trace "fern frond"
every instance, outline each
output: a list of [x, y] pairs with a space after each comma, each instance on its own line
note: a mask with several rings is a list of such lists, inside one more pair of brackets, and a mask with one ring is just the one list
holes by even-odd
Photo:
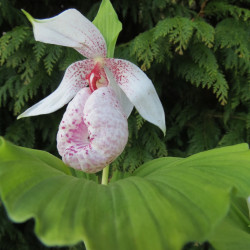
[[189, 142], [188, 152], [189, 156], [193, 152], [198, 152], [210, 149], [216, 147], [220, 134], [220, 130], [216, 124], [215, 120], [209, 115], [205, 114], [201, 114], [201, 119], [200, 119], [196, 121], [192, 124], [193, 129], [190, 129], [188, 135], [190, 139]]
[[21, 145], [32, 148], [34, 146], [35, 138], [35, 128], [32, 124], [30, 120], [31, 119], [25, 119], [24, 121], [18, 120], [16, 120], [7, 128], [5, 136], [6, 140], [7, 140], [11, 141], [17, 145]]
[[172, 18], [167, 18], [157, 24], [154, 30], [154, 34], [153, 39], [156, 40], [162, 37], [168, 36], [168, 39], [171, 44], [175, 45], [175, 51], [179, 53], [181, 55], [183, 54], [183, 50], [186, 50], [189, 42], [193, 34], [194, 28], [194, 24], [189, 18], [183, 17], [176, 17]]
[[[27, 101], [33, 98], [33, 96], [37, 94], [37, 91], [40, 86], [38, 78], [34, 78], [30, 83], [25, 85], [23, 84], [22, 83], [20, 87], [19, 85], [19, 90], [16, 96], [15, 104], [14, 109], [14, 115], [16, 115], [20, 113], [22, 109], [22, 108]], [[18, 81], [16, 81], [16, 84], [18, 84]]]
[[215, 31], [214, 27], [209, 24], [203, 20], [201, 19], [195, 19], [194, 21], [194, 25], [196, 29], [195, 36], [196, 36], [198, 41], [200, 41], [205, 44], [208, 48], [212, 48], [213, 47]]
[[[9, 24], [13, 27], [15, 25], [20, 25], [21, 23], [25, 23], [26, 18], [20, 10], [20, 6], [19, 8], [15, 8], [13, 5], [15, 2], [8, 0], [1, 0], [0, 3], [0, 24], [1, 26], [3, 22], [7, 22]], [[7, 26], [3, 27], [6, 28], [6, 27]], [[5, 29], [4, 31], [6, 31]]]
[[142, 70], [146, 70], [150, 68], [151, 67], [151, 63], [159, 56], [158, 60], [162, 60], [164, 58], [162, 58], [158, 44], [152, 41], [153, 31], [154, 30], [149, 30], [149, 31], [142, 33], [135, 38], [132, 42], [130, 46], [131, 54], [136, 56], [137, 60], [140, 61], [138, 62], [143, 61], [142, 67], [141, 65]]
[[219, 144], [219, 146], [231, 145], [237, 143], [241, 143], [245, 142], [244, 137], [245, 139], [245, 124], [246, 124], [244, 120], [234, 119], [233, 121], [232, 119], [226, 132], [221, 139], [218, 144]]
[[250, 39], [249, 28], [250, 26], [245, 23], [240, 21], [236, 21], [232, 18], [227, 18], [222, 21], [216, 26], [215, 31], [215, 47], [216, 49], [221, 48], [234, 48], [236, 54], [241, 58], [246, 58], [246, 60], [250, 60], [250, 47], [249, 42], [250, 44]]
[[219, 70], [215, 71], [215, 67], [210, 68], [206, 66], [204, 67], [200, 60], [198, 56], [196, 56], [196, 60], [198, 61], [201, 66], [197, 66], [197, 64], [189, 61], [188, 60], [187, 58], [178, 60], [176, 67], [177, 69], [177, 74], [193, 84], [198, 87], [201, 86], [208, 89], [212, 88], [213, 92], [221, 103], [222, 105], [226, 104], [227, 100], [228, 90], [228, 84], [224, 76]]
[[250, 12], [249, 9], [238, 7], [239, 6], [229, 4], [228, 1], [222, 0], [223, 1], [218, 0], [220, 1], [209, 1], [205, 9], [205, 15], [208, 16], [214, 16], [218, 18], [226, 17], [230, 17], [231, 16], [235, 19], [240, 19], [244, 21], [245, 21], [249, 20], [250, 16]]
[[224, 75], [219, 71], [218, 72], [216, 78], [216, 80], [213, 85], [213, 92], [216, 96], [219, 101], [222, 105], [225, 105], [227, 102], [228, 91], [229, 87]]
[[45, 54], [46, 48], [47, 45], [44, 43], [40, 42], [36, 42], [33, 47], [33, 49], [36, 59], [36, 60], [38, 63]]
[[200, 43], [197, 43], [189, 47], [190, 54], [195, 63], [197, 63], [198, 64], [200, 68], [204, 68], [211, 77], [216, 77], [218, 70], [218, 65], [217, 60], [213, 51], [204, 45]]
[[31, 35], [31, 33], [30, 28], [23, 26], [17, 26], [12, 30], [8, 32], [5, 33], [0, 39], [0, 64], [3, 65], [6, 61], [7, 58], [15, 53], [19, 48], [22, 44], [24, 44]]
[[48, 46], [47, 47], [46, 54], [47, 54], [45, 58], [43, 59], [45, 68], [49, 76], [52, 72], [55, 64], [58, 62], [61, 56], [63, 51], [62, 47], [58, 46], [50, 45]]
[[157, 157], [162, 157], [167, 156], [167, 152], [165, 143], [164, 142], [157, 132], [156, 132], [157, 130], [150, 125], [151, 126], [147, 126], [145, 130], [143, 131], [142, 140], [142, 144], [145, 145], [143, 149], [150, 153], [152, 158], [153, 158], [153, 155]]
[[15, 84], [18, 79], [18, 76], [14, 75], [14, 76], [9, 77], [3, 84], [0, 88], [0, 107], [3, 107], [7, 105], [8, 103], [7, 104], [8, 97], [9, 97], [13, 98], [15, 95]]
[[38, 65], [36, 64], [34, 64], [34, 56], [33, 54], [29, 54], [26, 59], [24, 63], [20, 64], [19, 65], [18, 69], [18, 73], [20, 73], [21, 80], [24, 82], [22, 83], [26, 85], [30, 83], [35, 73], [38, 69]]
[[145, 121], [142, 117], [137, 111], [136, 113], [136, 121], [137, 131], [139, 131], [145, 122]]
[[127, 149], [127, 152], [126, 157], [124, 160], [122, 168], [123, 168], [123, 171], [130, 172], [132, 172], [137, 168], [144, 162], [146, 158], [149, 159], [148, 156], [149, 155], [140, 145], [136, 145], [136, 143], [133, 143], [135, 144], [131, 147]]
[[28, 56], [26, 48], [21, 48], [7, 58], [6, 61], [6, 66], [11, 68], [16, 69], [21, 65], [24, 63]]

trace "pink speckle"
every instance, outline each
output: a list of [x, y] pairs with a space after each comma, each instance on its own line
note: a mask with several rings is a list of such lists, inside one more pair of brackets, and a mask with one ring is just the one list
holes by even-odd
[[[108, 162], [112, 162], [123, 150], [127, 142], [128, 134], [127, 120], [113, 91], [108, 87], [101, 87], [92, 92], [87, 88], [80, 90], [75, 97], [69, 104], [63, 118], [65, 122], [65, 131], [59, 131], [64, 137], [57, 136], [58, 146], [58, 150], [64, 162], [74, 168], [84, 170], [82, 171], [93, 173], [97, 172], [104, 168]], [[76, 107], [78, 107], [79, 113], [72, 112]]]

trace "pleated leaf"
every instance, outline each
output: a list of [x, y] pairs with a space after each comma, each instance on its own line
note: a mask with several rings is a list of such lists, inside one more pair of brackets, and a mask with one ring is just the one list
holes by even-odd
[[109, 57], [113, 57], [114, 55], [114, 51], [116, 42], [119, 34], [122, 29], [122, 25], [118, 18], [118, 17], [110, 1], [108, 0], [102, 0], [101, 4], [96, 17], [93, 21], [93, 23], [101, 32], [106, 41], [108, 54], [106, 55]]
[[229, 214], [217, 228], [209, 239], [215, 250], [249, 250], [250, 248], [250, 227], [249, 229], [250, 224], [249, 213], [246, 201], [246, 199], [242, 198], [233, 199], [231, 208]]
[[243, 197], [248, 197], [250, 188], [250, 152], [245, 144], [213, 150], [198, 154], [185, 159], [168, 157], [155, 160], [147, 163], [142, 166], [130, 176], [126, 178], [116, 180], [105, 186], [88, 179], [75, 177], [60, 160], [44, 152], [17, 147], [1, 139], [0, 144], [0, 194], [9, 216], [14, 222], [23, 222], [34, 217], [35, 223], [35, 232], [42, 242], [48, 245], [71, 245], [83, 240], [88, 250], [125, 250], [129, 249], [138, 250], [154, 249], [159, 250], [178, 250], [189, 241], [205, 241], [212, 232], [226, 216], [229, 210], [232, 190], [237, 190], [237, 194]]

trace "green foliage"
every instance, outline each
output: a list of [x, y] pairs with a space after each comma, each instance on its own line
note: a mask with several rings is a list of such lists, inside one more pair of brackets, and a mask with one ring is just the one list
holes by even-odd
[[[112, 3], [124, 28], [118, 38], [118, 46], [115, 52], [116, 57], [128, 59], [139, 65], [152, 80], [162, 101], [166, 115], [167, 134], [165, 138], [158, 128], [146, 122], [134, 111], [129, 119], [129, 141], [125, 150], [111, 165], [113, 170], [119, 170], [118, 176], [134, 172], [144, 162], [167, 155], [184, 157], [208, 149], [246, 142], [250, 143], [250, 65], [249, 0], [209, 0], [188, 1], [172, 0], [113, 0]], [[44, 0], [28, 5], [26, 0], [0, 0], [0, 28], [1, 32], [0, 47], [0, 134], [16, 144], [32, 148], [44, 149], [57, 155], [56, 142], [56, 134], [64, 109], [49, 115], [27, 118], [16, 121], [17, 115], [52, 92], [59, 84], [68, 65], [83, 58], [80, 54], [72, 49], [35, 42], [31, 27], [20, 9], [24, 8], [36, 18], [50, 17], [59, 13], [64, 9], [74, 7], [93, 20], [98, 9], [100, 1], [66, 1]]]
[[170, 47], [165, 44], [162, 46], [164, 44], [160, 43], [154, 43], [152, 39], [153, 34], [152, 30], [149, 30], [139, 35], [132, 41], [131, 48], [131, 54], [136, 56], [137, 61], [142, 61], [143, 63], [141, 66], [142, 70], [146, 70], [150, 68], [152, 62], [156, 62], [159, 63], [163, 62], [166, 56], [166, 53], [170, 58], [171, 56]]
[[[246, 8], [242, 8], [239, 6], [233, 4], [234, 1], [218, 0], [220, 1], [209, 1], [206, 8], [206, 15], [216, 17], [217, 19], [221, 19], [225, 17], [232, 16], [234, 19], [239, 20], [248, 21], [250, 17], [250, 10]], [[249, 4], [249, 1], [244, 1], [246, 5]]]
[[188, 18], [184, 17], [180, 17], [176, 16], [178, 17], [168, 18], [164, 19], [164, 20], [159, 22], [155, 28], [154, 35], [154, 40], [156, 40], [160, 38], [161, 37], [167, 37], [168, 42], [173, 45], [174, 49], [174, 51], [180, 54], [181, 55], [183, 54], [183, 50], [186, 50], [189, 42], [193, 34], [193, 21]]
[[[114, 52], [117, 39], [119, 34], [122, 29], [122, 24], [119, 20], [117, 15], [110, 1], [104, 0], [101, 3], [101, 4], [95, 19], [93, 20], [93, 24], [99, 29], [103, 36], [106, 42], [107, 48], [107, 57], [112, 57], [114, 56]], [[108, 17], [107, 15], [108, 12]]]
[[194, 39], [200, 42], [205, 44], [208, 48], [212, 48], [213, 47], [215, 31], [214, 27], [200, 18], [198, 18], [193, 20], [193, 24], [195, 28]]
[[32, 250], [36, 249], [37, 250], [59, 250], [57, 249], [64, 250], [83, 250], [85, 249], [83, 244], [79, 244], [75, 246], [69, 247], [47, 247], [41, 244], [36, 236], [33, 231], [33, 222], [31, 221], [22, 224], [10, 223], [9, 218], [8, 218], [3, 205], [0, 200], [0, 243], [1, 241], [0, 249], [3, 250], [7, 249], [10, 250]]
[[[119, 47], [116, 54], [126, 58], [131, 58], [127, 54], [139, 61], [143, 70], [147, 70], [157, 87], [163, 91], [162, 100], [166, 103], [167, 119], [167, 133], [168, 153], [180, 155], [190, 154], [218, 146], [234, 144], [238, 142], [249, 141], [249, 131], [248, 124], [250, 95], [249, 89], [250, 49], [249, 24], [248, 11], [242, 3], [240, 8], [231, 1], [209, 1], [202, 7], [203, 0], [200, 5], [190, 0], [190, 10], [180, 14], [180, 8], [173, 3], [171, 7], [176, 8], [176, 15], [166, 9], [167, 16], [162, 14], [163, 19], [158, 22], [154, 27], [140, 34], [124, 47]], [[197, 89], [188, 86], [188, 82], [199, 88]], [[218, 99], [217, 103], [212, 94]], [[204, 88], [210, 91], [201, 90]]]
[[211, 241], [213, 245], [216, 249], [226, 250], [243, 249], [248, 249], [250, 245], [249, 226], [250, 222], [249, 217], [249, 211], [245, 199], [237, 197], [232, 199], [232, 205], [228, 215], [221, 224], [215, 231], [212, 237], [211, 236]]
[[[196, 154], [187, 158], [166, 157], [150, 161], [125, 178], [111, 182], [108, 186], [100, 185], [89, 178], [76, 178], [69, 169], [62, 161], [46, 152], [15, 146], [0, 137], [0, 194], [11, 219], [16, 222], [22, 222], [34, 217], [36, 235], [47, 245], [71, 245], [84, 240], [87, 249], [109, 250], [122, 249], [144, 250], [149, 249], [165, 250], [164, 249], [178, 250], [191, 240], [198, 242], [210, 241], [215, 245], [224, 241], [224, 236], [221, 231], [226, 223], [234, 224], [235, 242], [242, 240], [241, 247], [249, 244], [250, 236], [246, 233], [250, 222], [246, 214], [246, 199], [249, 195], [250, 161], [250, 152], [248, 145], [244, 144], [212, 150]], [[214, 237], [212, 233], [218, 228], [218, 233]], [[232, 212], [228, 214], [229, 206], [232, 205]], [[240, 237], [243, 231], [244, 241]], [[241, 203], [236, 202], [240, 197]], [[230, 228], [226, 233], [231, 234]]]

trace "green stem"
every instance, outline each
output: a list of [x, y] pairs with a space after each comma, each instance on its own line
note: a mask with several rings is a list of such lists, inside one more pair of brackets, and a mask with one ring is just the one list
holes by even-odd
[[109, 168], [109, 165], [107, 166], [103, 169], [102, 175], [102, 179], [101, 184], [106, 185], [108, 184]]

